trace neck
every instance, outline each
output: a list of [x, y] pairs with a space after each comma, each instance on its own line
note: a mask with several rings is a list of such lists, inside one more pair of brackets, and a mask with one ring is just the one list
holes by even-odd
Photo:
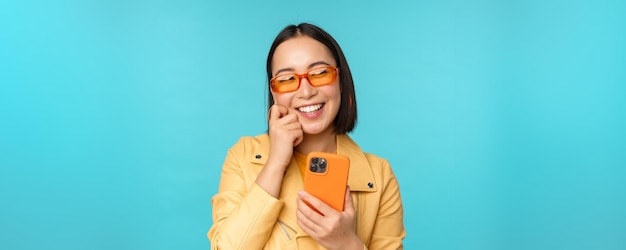
[[301, 153], [306, 154], [313, 152], [322, 152], [335, 153], [337, 148], [336, 135], [333, 131], [333, 128], [323, 132], [319, 134], [303, 134], [303, 141], [299, 145], [295, 147], [295, 150]]

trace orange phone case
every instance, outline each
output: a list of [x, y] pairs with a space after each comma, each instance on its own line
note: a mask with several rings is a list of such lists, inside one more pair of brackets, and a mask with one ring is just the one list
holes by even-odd
[[[347, 156], [321, 152], [312, 152], [308, 154], [306, 164], [307, 164], [304, 181], [304, 190], [310, 194], [321, 200], [339, 212], [344, 210], [344, 201], [348, 178], [350, 161]], [[311, 162], [313, 158], [324, 159], [326, 160], [326, 171], [322, 173], [312, 171], [313, 166]]]

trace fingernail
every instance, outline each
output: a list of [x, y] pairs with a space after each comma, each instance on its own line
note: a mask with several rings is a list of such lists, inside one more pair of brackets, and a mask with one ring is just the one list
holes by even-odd
[[302, 191], [298, 191], [298, 194], [300, 197], [304, 196], [304, 192]]

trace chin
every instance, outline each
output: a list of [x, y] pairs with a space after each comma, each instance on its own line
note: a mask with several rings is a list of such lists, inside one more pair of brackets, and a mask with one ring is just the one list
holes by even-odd
[[326, 127], [318, 126], [303, 126], [303, 128], [302, 129], [305, 134], [309, 134], [313, 135], [315, 134], [319, 134], [323, 132], [327, 129]]

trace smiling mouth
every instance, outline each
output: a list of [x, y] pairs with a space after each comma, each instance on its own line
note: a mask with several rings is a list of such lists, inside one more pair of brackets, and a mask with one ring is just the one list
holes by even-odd
[[297, 110], [303, 113], [311, 114], [321, 109], [324, 105], [325, 104], [316, 104], [314, 105], [313, 105], [298, 107]]

